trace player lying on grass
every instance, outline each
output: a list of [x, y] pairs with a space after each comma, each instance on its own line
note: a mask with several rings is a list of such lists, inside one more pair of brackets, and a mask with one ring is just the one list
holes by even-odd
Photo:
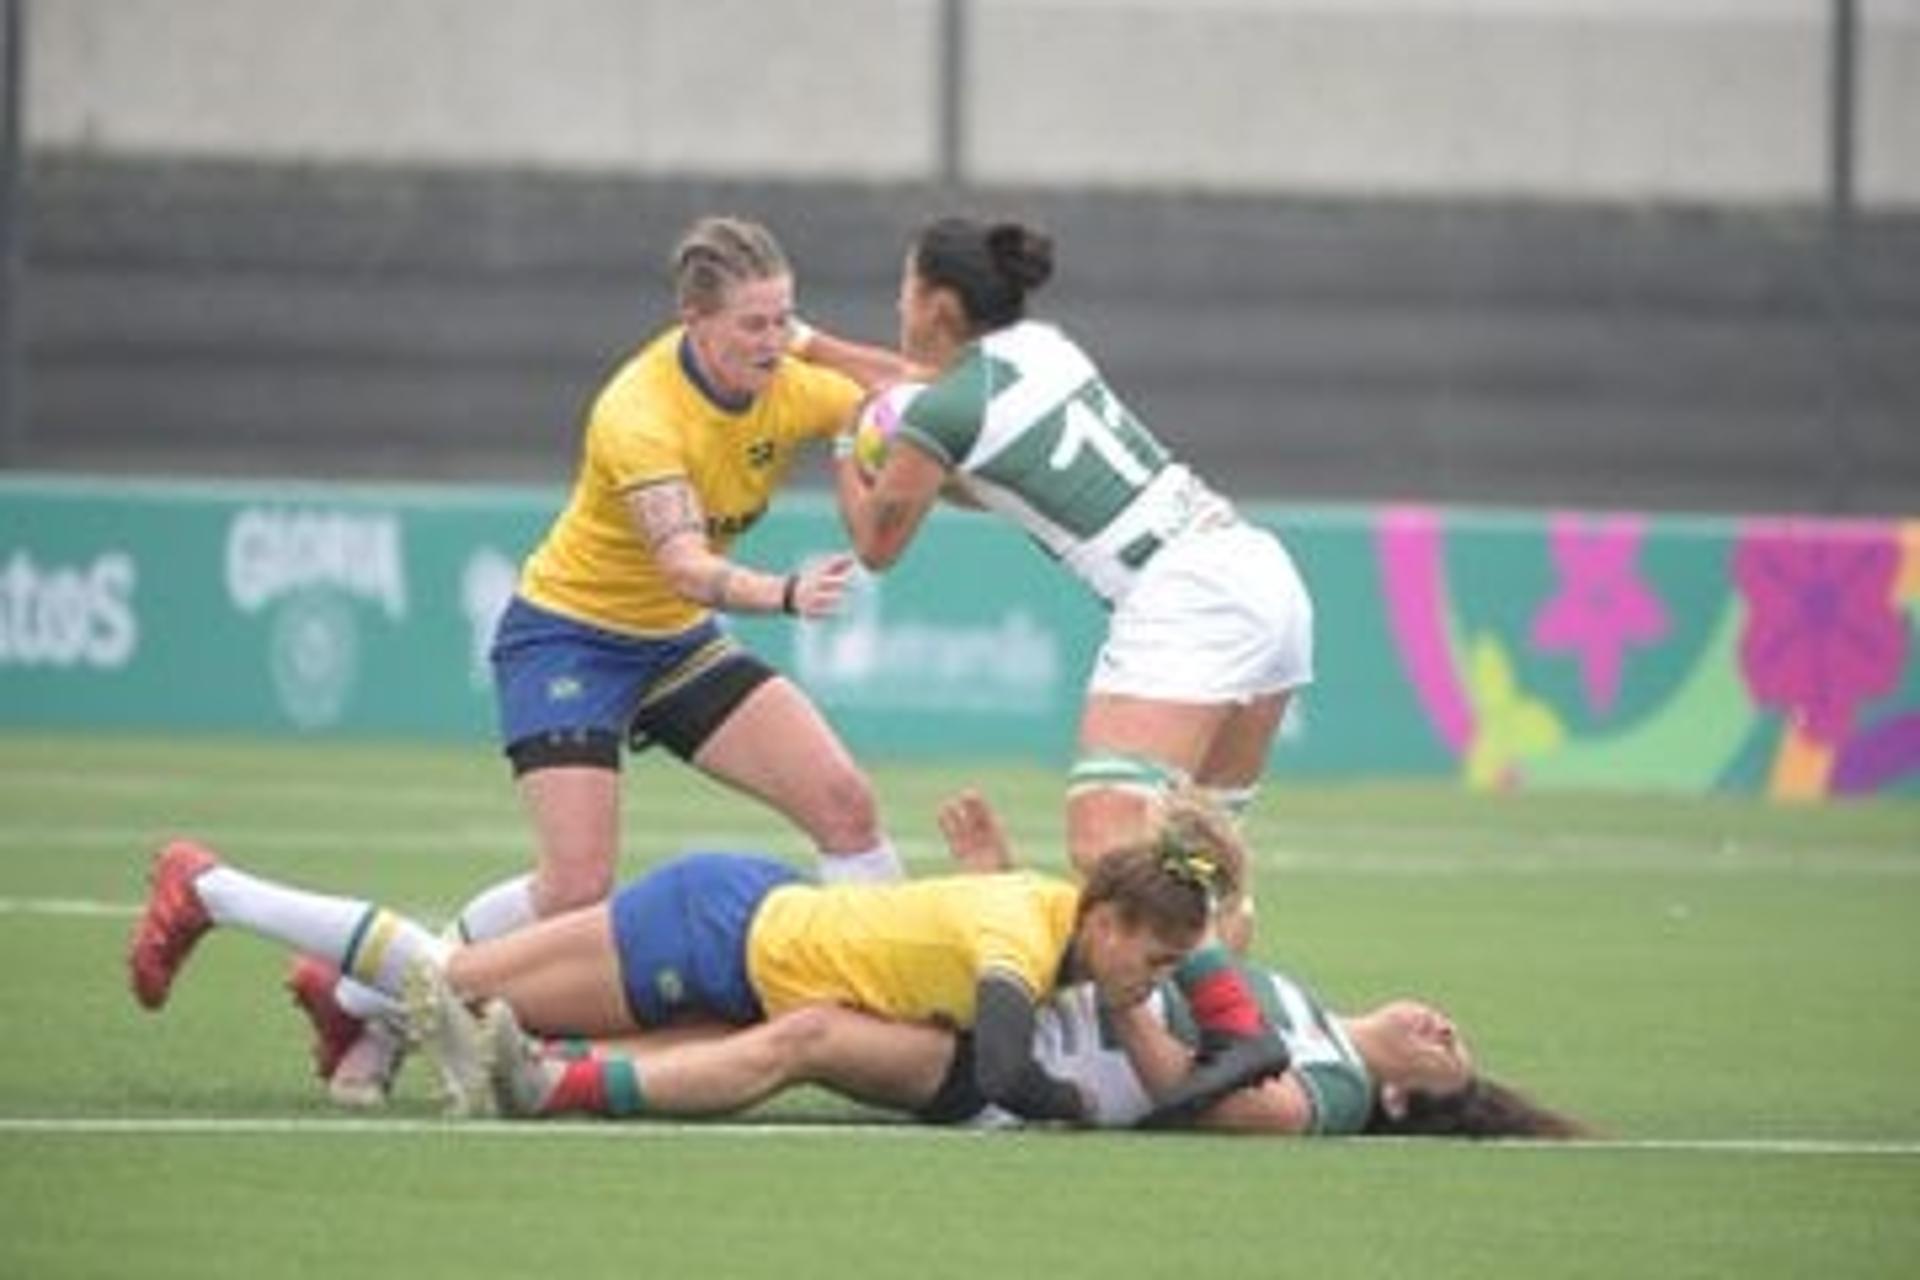
[[532, 1026], [590, 1036], [614, 1036], [694, 1018], [746, 1025], [808, 1005], [838, 1004], [902, 1021], [938, 1023], [973, 1030], [974, 1083], [983, 1099], [1027, 1119], [1083, 1120], [1086, 1102], [1078, 1089], [1048, 1074], [1032, 1057], [1035, 1003], [1066, 982], [1091, 981], [1113, 1008], [1139, 1003], [1205, 933], [1213, 903], [1239, 886], [1245, 854], [1226, 819], [1202, 803], [1182, 801], [1148, 837], [1104, 857], [1082, 886], [1037, 874], [967, 875], [887, 885], [812, 885], [785, 863], [746, 855], [696, 854], [665, 864], [619, 890], [609, 903], [555, 916], [502, 938], [456, 947], [418, 923], [366, 901], [312, 893], [244, 872], [192, 842], [174, 841], [154, 856], [149, 901], [130, 943], [128, 960], [134, 996], [150, 1010], [164, 1005], [178, 971], [200, 938], [216, 925], [240, 928], [320, 958], [390, 996], [407, 996], [412, 1035], [434, 1053], [455, 1110], [482, 1108], [487, 1090], [480, 1033], [466, 1004], [502, 997]]
[[[1570, 1137], [1582, 1126], [1475, 1072], [1472, 1056], [1453, 1022], [1440, 1010], [1414, 1000], [1393, 1001], [1351, 1018], [1330, 1012], [1298, 979], [1277, 970], [1244, 965], [1239, 975], [1284, 1043], [1286, 1065], [1215, 1058], [1216, 1080], [1203, 1080], [1206, 1032], [1195, 1017], [1195, 1002], [1173, 982], [1163, 981], [1149, 1000], [1111, 1009], [1090, 984], [1066, 987], [1039, 1006], [1032, 1054], [1043, 1070], [1082, 1093], [1084, 1121], [1106, 1127], [1187, 1125], [1214, 1130], [1278, 1135], [1425, 1134], [1479, 1137]], [[509, 1004], [493, 1001], [485, 1013], [487, 1048], [496, 1106], [504, 1115], [530, 1117], [569, 1114], [706, 1116], [739, 1110], [803, 1083], [936, 1122], [992, 1121], [996, 1111], [974, 1086], [973, 1036], [965, 1031], [880, 1019], [851, 1009], [818, 1005], [795, 1009], [756, 1027], [693, 1037], [645, 1037], [615, 1045], [539, 1039], [524, 1034]], [[979, 871], [1009, 866], [1010, 850], [989, 806], [970, 794], [942, 808], [941, 827], [957, 860]]]
[[[1478, 1073], [1456, 1027], [1439, 1009], [1414, 1001], [1394, 1001], [1353, 1017], [1333, 1014], [1292, 976], [1250, 966], [1242, 976], [1269, 1006], [1292, 1061], [1269, 1079], [1199, 1091], [1191, 1102], [1167, 1102], [1193, 1074], [1197, 1033], [1173, 985], [1164, 983], [1149, 1001], [1124, 1011], [1106, 1010], [1085, 983], [1058, 992], [1038, 1012], [1033, 1053], [1043, 1069], [1083, 1094], [1083, 1122], [1101, 1127], [1180, 1127], [1281, 1136], [1404, 1134], [1473, 1137], [1571, 1137], [1581, 1126]], [[820, 1086], [869, 1105], [907, 1112], [932, 1123], [996, 1123], [1005, 1119], [972, 1085], [972, 1036], [929, 1024], [891, 1021], [834, 1005], [808, 1005], [756, 1026], [695, 1039], [643, 1037], [629, 1044], [593, 1044], [528, 1036], [504, 1001], [494, 1001], [485, 1012], [486, 1055], [499, 1114], [529, 1118], [565, 1115], [701, 1117], [735, 1113], [799, 1084]]]

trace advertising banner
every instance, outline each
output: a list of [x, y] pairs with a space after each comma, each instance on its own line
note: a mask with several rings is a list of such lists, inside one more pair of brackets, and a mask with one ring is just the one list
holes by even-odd
[[[1704, 519], [1592, 513], [1495, 513], [1430, 509], [1250, 507], [1245, 513], [1280, 534], [1315, 597], [1316, 683], [1294, 703], [1275, 749], [1276, 772], [1316, 778], [1430, 777], [1482, 788], [1577, 787], [1756, 792], [1787, 798], [1920, 790], [1920, 520]], [[233, 484], [21, 475], [0, 478], [0, 727], [466, 739], [491, 751], [495, 733], [487, 648], [524, 556], [563, 501], [560, 490]], [[940, 511], [889, 574], [859, 578], [838, 618], [804, 625], [783, 617], [734, 620], [739, 637], [808, 690], [856, 751], [869, 759], [1023, 757], [1062, 765], [1070, 758], [1085, 678], [1106, 626], [1101, 606], [1019, 534], [981, 514]], [[744, 562], [778, 571], [845, 545], [831, 503], [819, 494], [789, 495], [735, 550]]]

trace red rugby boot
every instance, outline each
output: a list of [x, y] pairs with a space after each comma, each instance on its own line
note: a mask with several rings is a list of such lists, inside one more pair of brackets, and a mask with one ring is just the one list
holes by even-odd
[[348, 1013], [336, 1000], [335, 989], [342, 975], [336, 966], [312, 956], [295, 956], [284, 984], [294, 1003], [306, 1016], [314, 1033], [311, 1049], [316, 1076], [329, 1081], [365, 1028], [364, 1021]]
[[166, 1004], [174, 978], [199, 940], [214, 924], [193, 885], [197, 878], [220, 863], [215, 853], [188, 840], [173, 840], [155, 854], [150, 866], [148, 899], [128, 948], [130, 986], [137, 1001], [151, 1011]]

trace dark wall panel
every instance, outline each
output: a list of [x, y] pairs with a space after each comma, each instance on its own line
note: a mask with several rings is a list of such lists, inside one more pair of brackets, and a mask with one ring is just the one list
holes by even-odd
[[50, 156], [31, 166], [28, 268], [21, 309], [28, 344], [26, 465], [118, 470], [412, 479], [561, 480], [570, 472], [579, 414], [605, 370], [670, 314], [663, 262], [680, 227], [703, 211], [736, 211], [770, 221], [800, 267], [803, 307], [822, 321], [865, 336], [891, 337], [897, 264], [913, 226], [949, 205], [1040, 220], [1060, 238], [1060, 271], [1040, 305], [1088, 339], [1123, 392], [1184, 453], [1238, 494], [1266, 497], [1733, 510], [1920, 511], [1920, 219], [1869, 221], [1859, 229], [1848, 345], [1836, 348], [1822, 231], [1815, 215], [1312, 202], [1107, 194], [975, 192], [949, 202], [928, 188], [647, 182], [550, 176], [137, 163]]

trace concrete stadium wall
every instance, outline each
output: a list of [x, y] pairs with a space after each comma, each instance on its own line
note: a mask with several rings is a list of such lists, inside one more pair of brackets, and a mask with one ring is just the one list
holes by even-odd
[[[1816, 201], [1824, 191], [1828, 5], [1822, 0], [965, 0], [960, 172], [969, 182], [1258, 192], [1711, 203]], [[39, 0], [30, 7], [28, 138], [40, 150], [487, 167], [553, 167], [630, 174], [919, 182], [939, 173], [939, 0], [488, 0], [332, 0], [325, 4], [265, 4], [244, 0]], [[1920, 0], [1868, 0], [1863, 4], [1860, 192], [1870, 207], [1920, 206]]]

